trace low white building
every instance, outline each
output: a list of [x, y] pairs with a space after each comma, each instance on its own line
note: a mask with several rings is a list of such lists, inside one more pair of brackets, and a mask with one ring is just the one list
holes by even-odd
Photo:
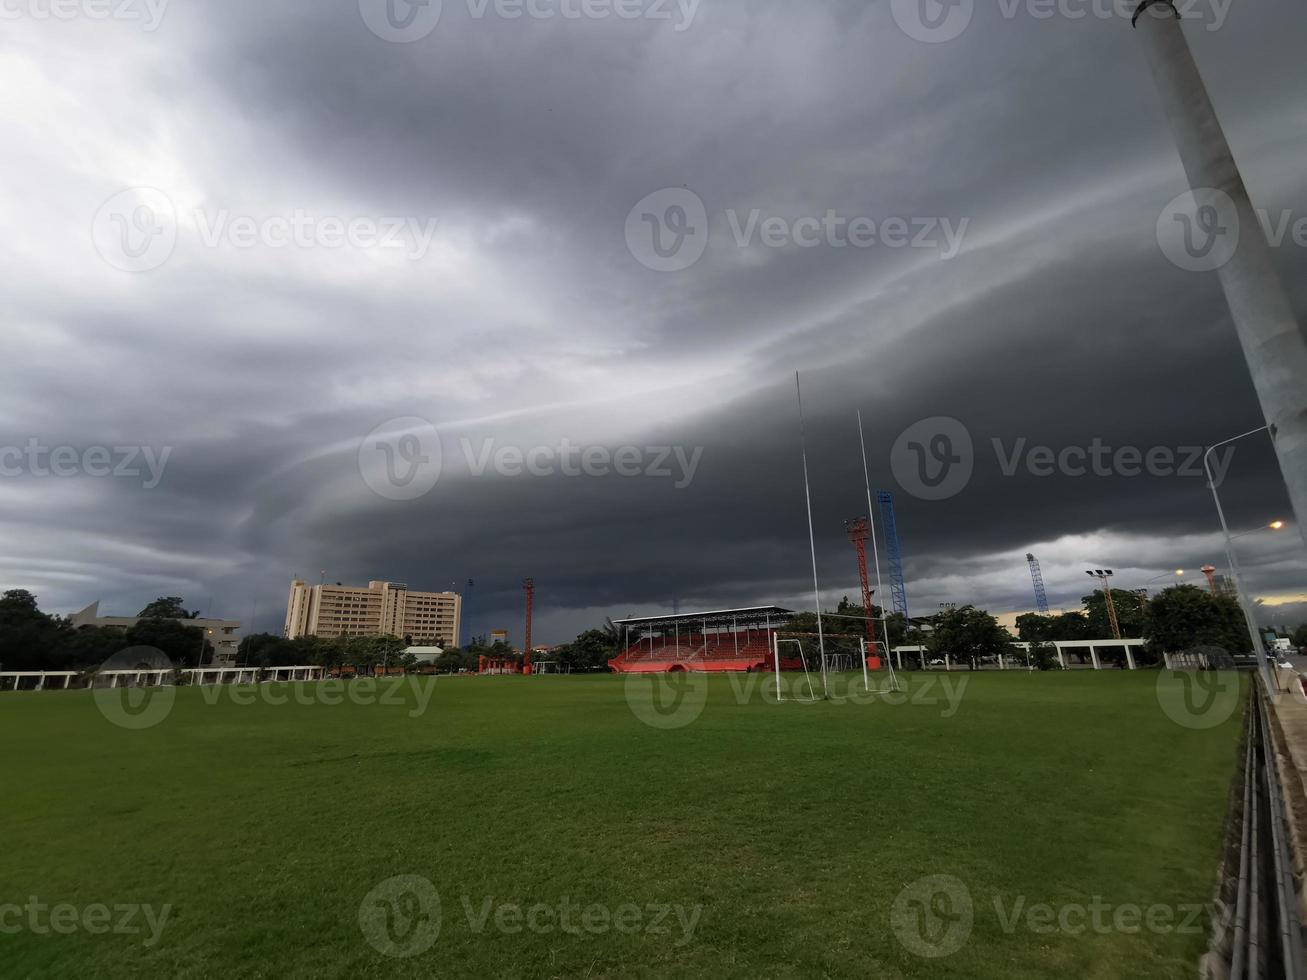
[[[172, 620], [188, 628], [199, 628], [205, 630], [207, 638], [215, 650], [213, 665], [219, 667], [236, 665], [242, 625], [240, 621], [200, 618], [193, 619], [179, 618]], [[98, 611], [98, 600], [70, 617], [73, 627], [91, 626], [121, 629], [125, 632], [141, 621], [141, 617], [127, 617], [99, 616]]]
[[412, 646], [405, 649], [405, 654], [412, 654], [417, 660], [419, 664], [434, 664], [437, 660], [444, 652], [443, 648], [436, 646]]

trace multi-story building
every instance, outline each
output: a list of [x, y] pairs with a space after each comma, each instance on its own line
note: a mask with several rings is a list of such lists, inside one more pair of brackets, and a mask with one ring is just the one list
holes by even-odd
[[291, 583], [284, 633], [288, 638], [391, 635], [403, 638], [413, 645], [433, 644], [445, 647], [458, 647], [461, 627], [461, 596], [451, 592], [434, 593], [411, 591], [407, 585], [373, 580], [366, 588], [324, 584], [311, 586], [299, 579]]
[[[189, 619], [184, 618], [174, 620], [185, 627], [205, 630], [207, 639], [214, 649], [213, 666], [234, 666], [236, 663], [242, 625], [240, 621], [202, 618]], [[113, 628], [127, 631], [141, 621], [141, 617], [100, 616], [98, 612], [98, 600], [70, 617], [74, 628], [89, 626]]]

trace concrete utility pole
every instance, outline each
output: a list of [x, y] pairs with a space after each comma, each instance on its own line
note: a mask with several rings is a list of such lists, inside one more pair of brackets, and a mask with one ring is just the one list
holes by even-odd
[[1209, 236], [1237, 236], [1237, 247], [1217, 271], [1267, 421], [1300, 530], [1307, 546], [1307, 344], [1272, 259], [1270, 248], [1181, 28], [1180, 16], [1172, 0], [1142, 0], [1132, 22], [1148, 52], [1149, 63], [1197, 206], [1197, 226]]

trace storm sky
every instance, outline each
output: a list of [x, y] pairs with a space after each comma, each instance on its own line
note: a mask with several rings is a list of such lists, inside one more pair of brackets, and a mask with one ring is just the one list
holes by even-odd
[[[0, 27], [0, 196], [4, 342], [0, 374], [0, 562], [0, 587], [33, 590], [47, 611], [69, 613], [98, 598], [107, 614], [130, 614], [161, 593], [278, 633], [292, 576], [357, 584], [381, 578], [435, 591], [475, 579], [465, 626], [521, 633], [521, 579], [537, 579], [537, 639], [558, 643], [609, 616], [765, 603], [813, 606], [794, 373], [802, 373], [819, 578], [826, 603], [857, 592], [857, 565], [842, 522], [867, 513], [856, 412], [863, 413], [872, 488], [894, 491], [913, 614], [968, 601], [1008, 615], [1034, 606], [1025, 552], [1039, 555], [1053, 607], [1074, 608], [1091, 586], [1085, 568], [1114, 567], [1119, 587], [1164, 586], [1168, 570], [1227, 564], [1211, 495], [1190, 451], [1264, 424], [1215, 274], [1181, 270], [1158, 241], [1167, 206], [1187, 188], [1137, 37], [1106, 3], [980, 3], [956, 38], [923, 38], [898, 0], [623, 0], [435, 3], [373, 0], [82, 0], [58, 18], [47, 0], [9, 0]], [[1192, 9], [1186, 31], [1255, 200], [1278, 226], [1307, 218], [1307, 91], [1301, 54], [1307, 11], [1292, 0], [1236, 0]], [[1249, 585], [1278, 624], [1307, 620], [1304, 542], [1294, 525], [1237, 541]], [[1221, 496], [1236, 532], [1292, 516], [1267, 437], [1252, 436], [1227, 458]], [[1287, 232], [1276, 254], [1300, 315], [1307, 313], [1307, 241]], [[917, 463], [947, 457], [972, 468], [942, 500], [920, 492]], [[73, 449], [56, 475], [33, 447]], [[1125, 447], [1153, 454], [1153, 474], [1137, 474]], [[1068, 461], [1044, 477], [1033, 446]]]

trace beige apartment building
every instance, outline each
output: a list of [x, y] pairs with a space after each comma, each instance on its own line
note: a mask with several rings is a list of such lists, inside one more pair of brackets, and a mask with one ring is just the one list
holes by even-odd
[[391, 635], [401, 637], [416, 645], [433, 644], [444, 647], [458, 647], [461, 628], [461, 596], [451, 592], [433, 593], [412, 591], [404, 584], [374, 581], [363, 587], [324, 584], [311, 586], [299, 579], [291, 583], [284, 635], [292, 639], [304, 636], [322, 637]]

